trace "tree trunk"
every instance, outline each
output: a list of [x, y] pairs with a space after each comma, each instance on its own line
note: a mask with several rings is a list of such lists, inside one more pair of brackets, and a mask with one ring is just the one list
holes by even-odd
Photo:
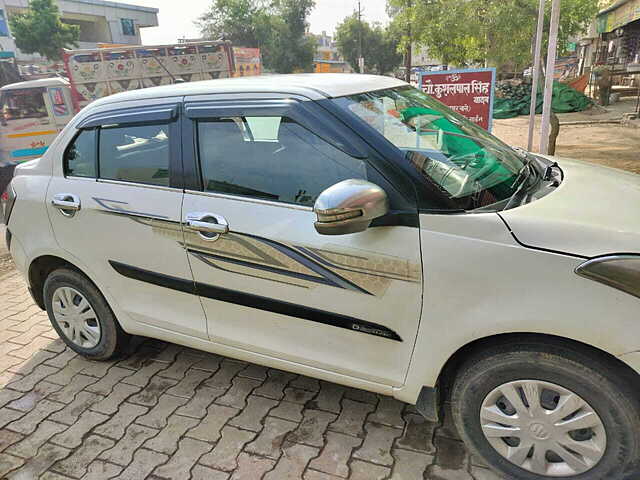
[[[408, 84], [411, 80], [412, 56], [412, 49], [411, 42], [409, 42], [405, 51], [405, 80]], [[409, 39], [411, 38], [409, 35]]]
[[549, 140], [548, 155], [555, 155], [557, 137], [558, 137], [560, 130], [560, 123], [558, 117], [552, 110], [550, 120], [550, 124], [551, 128], [550, 129]]

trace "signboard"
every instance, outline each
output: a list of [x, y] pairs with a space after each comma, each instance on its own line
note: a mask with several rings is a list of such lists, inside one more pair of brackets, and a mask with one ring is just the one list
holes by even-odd
[[630, 0], [624, 3], [619, 3], [619, 6], [611, 9], [607, 9], [597, 16], [596, 20], [597, 34], [610, 32], [636, 20], [640, 19], [640, 0]]
[[421, 89], [430, 96], [487, 130], [491, 132], [495, 83], [495, 68], [482, 69], [452, 70], [433, 72], [421, 72], [419, 83]]
[[235, 68], [234, 77], [251, 76], [260, 75], [262, 72], [261, 57], [260, 48], [233, 47], [233, 51], [235, 62]]

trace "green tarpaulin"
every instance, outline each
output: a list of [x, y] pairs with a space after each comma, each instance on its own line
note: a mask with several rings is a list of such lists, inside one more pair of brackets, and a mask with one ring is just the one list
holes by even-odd
[[[588, 97], [567, 85], [554, 80], [553, 89], [552, 108], [555, 113], [560, 113], [577, 112], [585, 110], [592, 104], [592, 100]], [[529, 115], [531, 98], [530, 93], [522, 94], [522, 89], [518, 88], [514, 95], [495, 99], [494, 106], [493, 118], [499, 119], [512, 118], [521, 115]], [[536, 113], [542, 113], [543, 98], [541, 89], [537, 95]]]

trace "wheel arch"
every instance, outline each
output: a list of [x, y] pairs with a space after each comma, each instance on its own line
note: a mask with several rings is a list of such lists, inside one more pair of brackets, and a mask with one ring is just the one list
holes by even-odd
[[27, 276], [30, 290], [33, 298], [37, 305], [43, 310], [45, 310], [44, 295], [44, 284], [48, 275], [53, 271], [61, 267], [65, 267], [78, 272], [86, 276], [86, 274], [78, 267], [67, 259], [54, 255], [41, 255], [30, 262], [28, 269]]
[[451, 388], [456, 377], [469, 359], [487, 355], [491, 352], [497, 353], [511, 350], [515, 346], [542, 344], [580, 353], [594, 355], [600, 361], [620, 370], [621, 376], [637, 385], [640, 391], [640, 374], [620, 359], [598, 347], [566, 337], [540, 333], [515, 332], [490, 335], [470, 341], [451, 354], [440, 370], [436, 383], [432, 386], [425, 385], [420, 389], [416, 404], [418, 411], [429, 420], [438, 422], [441, 417], [444, 404], [450, 397]]
[[603, 362], [620, 369], [621, 375], [628, 376], [630, 380], [640, 383], [640, 374], [620, 359], [600, 348], [574, 339], [549, 334], [535, 333], [502, 333], [473, 340], [461, 347], [450, 356], [442, 368], [438, 377], [437, 384], [441, 399], [448, 399], [451, 384], [460, 370], [469, 359], [492, 351], [496, 353], [511, 350], [515, 345], [530, 344], [541, 344], [554, 346], [563, 349], [576, 351], [580, 353], [593, 355]]

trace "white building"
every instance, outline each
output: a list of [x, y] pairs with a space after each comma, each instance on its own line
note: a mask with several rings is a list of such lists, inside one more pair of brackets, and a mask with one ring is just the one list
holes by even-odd
[[[158, 26], [158, 9], [104, 0], [57, 0], [62, 21], [69, 24], [78, 25], [80, 29], [78, 48], [82, 49], [95, 48], [100, 44], [141, 44], [140, 28]], [[9, 55], [13, 51], [19, 63], [39, 63], [43, 60], [36, 55], [27, 55], [18, 50], [12, 37], [8, 23], [8, 18], [15, 14], [26, 12], [29, 0], [0, 0], [0, 46], [4, 53], [0, 57]]]

